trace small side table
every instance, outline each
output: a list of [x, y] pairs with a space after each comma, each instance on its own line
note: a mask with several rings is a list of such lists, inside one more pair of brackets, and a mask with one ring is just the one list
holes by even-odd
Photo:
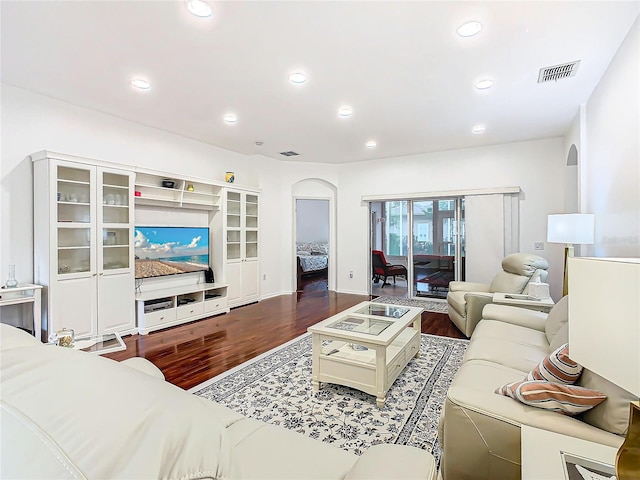
[[23, 284], [16, 287], [8, 288], [4, 287], [0, 288], [0, 307], [12, 305], [33, 303], [33, 326], [32, 331], [36, 339], [42, 342], [41, 335], [41, 295], [42, 285], [28, 284]]
[[569, 455], [586, 459], [586, 464], [601, 464], [610, 466], [614, 465], [616, 454], [618, 449], [613, 447], [524, 425], [521, 425], [521, 464], [522, 480], [560, 480], [565, 479], [565, 462], [562, 452]]
[[528, 295], [497, 292], [493, 294], [493, 303], [510, 305], [548, 313], [555, 304], [555, 303], [551, 297], [541, 298], [533, 297]]

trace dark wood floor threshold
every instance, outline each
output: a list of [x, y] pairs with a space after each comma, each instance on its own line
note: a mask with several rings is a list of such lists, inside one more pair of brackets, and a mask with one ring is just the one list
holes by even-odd
[[[189, 389], [252, 358], [280, 345], [306, 332], [309, 326], [365, 300], [370, 300], [369, 296], [342, 294], [330, 291], [317, 282], [293, 294], [274, 297], [252, 304], [232, 309], [229, 313], [158, 331], [145, 335], [135, 335], [124, 337], [127, 350], [104, 355], [117, 361], [136, 356], [144, 357], [160, 368], [169, 382], [184, 389]], [[426, 312], [422, 314], [422, 333], [459, 338], [465, 338], [461, 332], [453, 325], [446, 314]]]

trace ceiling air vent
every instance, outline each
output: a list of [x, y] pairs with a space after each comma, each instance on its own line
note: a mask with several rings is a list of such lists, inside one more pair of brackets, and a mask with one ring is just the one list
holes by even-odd
[[577, 70], [580, 63], [580, 60], [572, 62], [563, 64], [549, 67], [545, 67], [540, 70], [538, 79], [538, 83], [542, 83], [550, 81], [556, 81], [560, 79], [571, 77], [575, 76]]
[[294, 151], [287, 151], [285, 152], [280, 152], [281, 155], [288, 156], [296, 156], [300, 154]]

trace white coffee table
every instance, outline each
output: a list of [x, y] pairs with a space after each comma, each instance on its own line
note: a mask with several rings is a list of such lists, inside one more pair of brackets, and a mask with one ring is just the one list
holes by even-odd
[[313, 337], [313, 350], [312, 365], [314, 390], [318, 391], [322, 382], [348, 386], [375, 396], [378, 407], [383, 408], [389, 388], [410, 360], [419, 355], [422, 308], [363, 302], [308, 328]]
[[86, 352], [102, 355], [103, 354], [126, 350], [126, 346], [119, 333], [109, 333], [107, 334], [97, 335], [75, 339], [73, 349], [82, 350]]

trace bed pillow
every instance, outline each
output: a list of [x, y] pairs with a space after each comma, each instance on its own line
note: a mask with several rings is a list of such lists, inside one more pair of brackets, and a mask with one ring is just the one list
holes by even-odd
[[568, 344], [565, 343], [542, 360], [527, 376], [525, 380], [531, 381], [535, 380], [552, 382], [570, 385], [575, 384], [578, 380], [584, 367], [570, 359]]
[[607, 396], [599, 391], [578, 386], [542, 381], [529, 381], [528, 380], [510, 383], [496, 389], [495, 393], [513, 398], [523, 404], [572, 416], [582, 413], [596, 406], [605, 400]]

